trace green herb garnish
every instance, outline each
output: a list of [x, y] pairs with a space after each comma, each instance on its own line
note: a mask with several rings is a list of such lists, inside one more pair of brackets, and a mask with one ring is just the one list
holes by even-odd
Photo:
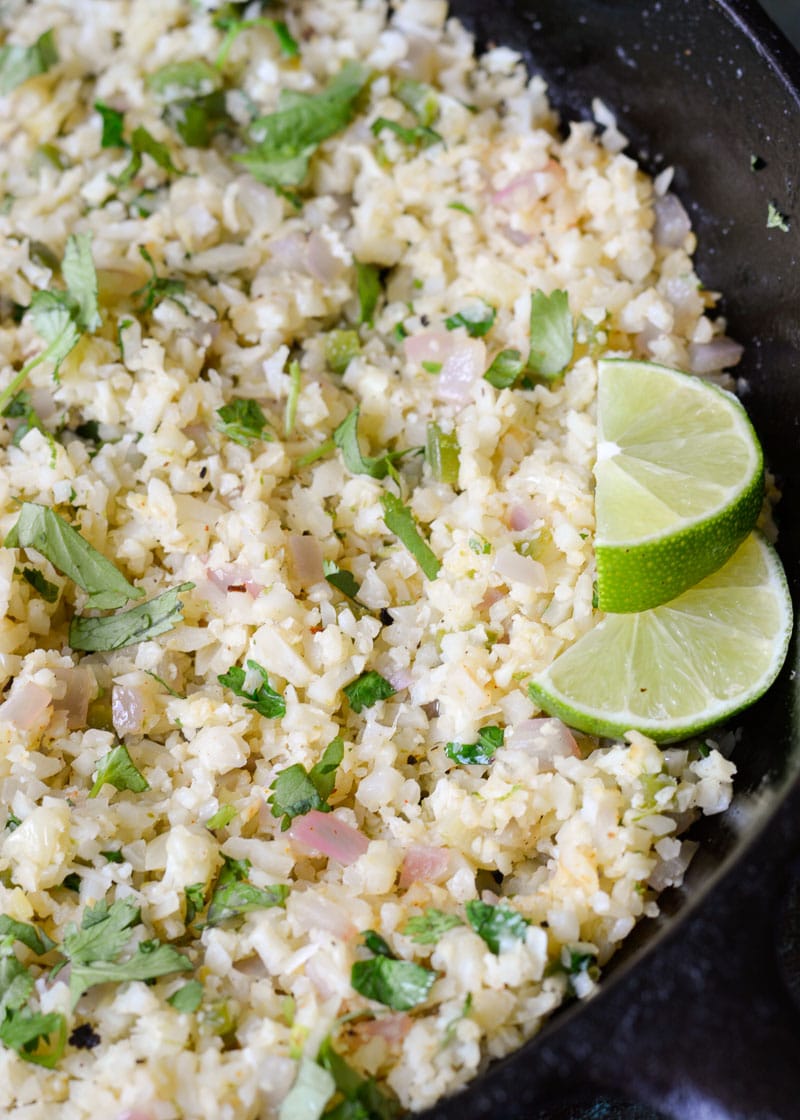
[[389, 681], [376, 671], [370, 670], [364, 672], [356, 679], [342, 688], [353, 711], [359, 713], [365, 708], [371, 707], [379, 701], [387, 699], [394, 695], [396, 691]]
[[255, 440], [270, 441], [274, 438], [268, 427], [268, 422], [257, 402], [251, 399], [234, 398], [231, 402], [217, 410], [218, 420], [216, 426], [218, 431], [242, 446], [249, 447]]
[[384, 520], [389, 531], [394, 533], [405, 547], [410, 551], [419, 564], [427, 579], [435, 579], [440, 571], [441, 563], [421, 536], [411, 510], [407, 507], [394, 495], [387, 492], [380, 497], [384, 513]]
[[180, 300], [175, 298], [186, 293], [186, 285], [184, 281], [170, 278], [162, 278], [157, 275], [156, 267], [150, 252], [143, 246], [139, 246], [139, 253], [151, 269], [151, 276], [147, 283], [132, 293], [134, 297], [142, 297], [137, 310], [141, 312], [148, 312], [165, 299], [171, 299], [185, 310]]
[[0, 48], [0, 96], [4, 96], [29, 79], [46, 72], [60, 60], [55, 42], [53, 29], [49, 29], [40, 36], [32, 46], [11, 45], [7, 44]]
[[150, 788], [149, 784], [133, 762], [127, 749], [124, 744], [117, 744], [98, 765], [94, 783], [89, 794], [90, 799], [96, 797], [101, 791], [105, 784], [113, 785], [117, 790], [129, 790], [136, 793], [144, 792]]
[[351, 984], [356, 991], [366, 998], [374, 1000], [399, 1011], [409, 1010], [425, 1001], [437, 976], [436, 972], [425, 968], [413, 962], [398, 959], [391, 951], [383, 938], [371, 931], [365, 931], [365, 945], [377, 954], [368, 960], [358, 961], [351, 968]]
[[308, 771], [299, 763], [282, 770], [271, 784], [272, 796], [268, 799], [273, 817], [282, 818], [281, 831], [287, 830], [294, 818], [315, 809], [324, 812], [331, 811], [327, 801], [335, 787], [335, 773], [343, 758], [344, 746], [342, 736], [337, 736], [327, 746], [320, 760]]
[[789, 233], [790, 227], [789, 218], [780, 211], [774, 203], [770, 201], [768, 204], [768, 209], [766, 225], [767, 229], [776, 228], [785, 233]]
[[530, 349], [526, 370], [546, 381], [553, 381], [565, 370], [572, 358], [574, 346], [574, 328], [566, 291], [556, 290], [549, 295], [538, 289], [532, 294], [530, 321]]
[[333, 372], [340, 375], [345, 372], [351, 360], [360, 353], [360, 340], [356, 330], [334, 330], [327, 335], [325, 341], [325, 356], [328, 364]]
[[453, 330], [461, 327], [465, 328], [470, 337], [477, 338], [485, 336], [494, 324], [496, 317], [496, 309], [483, 301], [479, 301], [467, 306], [444, 321], [448, 330]]
[[468, 921], [477, 934], [482, 938], [492, 952], [497, 955], [504, 949], [510, 948], [514, 941], [524, 941], [527, 935], [527, 929], [530, 924], [522, 915], [503, 904], [493, 905], [474, 899], [467, 902], [465, 908]]
[[182, 605], [179, 595], [194, 588], [194, 583], [185, 582], [143, 603], [119, 614], [94, 618], [82, 616], [74, 618], [70, 624], [69, 643], [73, 649], [88, 651], [110, 651], [156, 637], [173, 629], [183, 620]]
[[494, 359], [484, 375], [485, 380], [498, 389], [503, 389], [512, 387], [525, 367], [520, 351], [513, 349], [504, 349]]
[[290, 385], [286, 403], [284, 418], [284, 435], [288, 440], [294, 429], [298, 402], [301, 389], [301, 370], [298, 361], [290, 362], [289, 371]]
[[503, 745], [504, 739], [504, 730], [496, 726], [488, 726], [479, 730], [477, 741], [471, 744], [464, 744], [457, 742], [447, 742], [444, 753], [455, 762], [468, 765], [485, 765], [490, 763], [497, 749]]
[[231, 804], [222, 804], [217, 810], [205, 823], [205, 827], [210, 831], [227, 826], [234, 818], [237, 814], [238, 810]]
[[460, 462], [460, 447], [456, 433], [444, 433], [437, 423], [431, 422], [427, 426], [426, 460], [436, 481], [456, 486], [458, 481]]
[[260, 676], [261, 682], [256, 688], [248, 690], [244, 688], [247, 674], [240, 666], [232, 666], [225, 674], [217, 675], [220, 684], [231, 689], [235, 695], [245, 700], [244, 707], [256, 711], [267, 719], [279, 718], [285, 714], [286, 708], [284, 698], [269, 685], [268, 671], [255, 661], [248, 658], [246, 665], [253, 675]]
[[414, 916], [408, 920], [402, 931], [404, 935], [409, 937], [418, 944], [435, 944], [446, 931], [464, 924], [456, 915], [446, 913], [435, 908], [427, 908], [422, 915]]
[[355, 261], [357, 280], [357, 292], [359, 303], [359, 322], [371, 328], [374, 326], [374, 315], [381, 292], [380, 271], [376, 265]]
[[384, 131], [390, 131], [405, 145], [412, 148], [427, 148], [439, 143], [443, 143], [443, 138], [438, 132], [426, 126], [418, 125], [411, 127], [407, 127], [393, 120], [383, 117], [378, 117], [371, 126], [371, 131], [377, 137]]
[[197, 1011], [202, 1002], [204, 992], [202, 982], [195, 980], [191, 980], [173, 993], [166, 1001], [179, 1012], [189, 1014]]
[[333, 561], [323, 559], [323, 573], [326, 581], [338, 590], [358, 606], [365, 609], [363, 604], [359, 601], [358, 596], [360, 585], [352, 573], [344, 569], [339, 568]]

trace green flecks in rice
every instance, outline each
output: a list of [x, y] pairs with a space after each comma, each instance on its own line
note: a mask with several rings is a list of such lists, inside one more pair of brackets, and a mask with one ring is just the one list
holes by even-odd
[[[239, 1120], [276, 1115], [305, 1058], [336, 1074], [334, 1051], [354, 1070], [353, 1095], [374, 1078], [405, 1107], [422, 1108], [519, 1044], [567, 997], [588, 995], [600, 968], [667, 883], [680, 880], [691, 847], [676, 837], [676, 822], [726, 807], [733, 767], [716, 751], [575, 741], [555, 719], [536, 724], [524, 681], [591, 626], [595, 358], [613, 351], [687, 368], [724, 327], [692, 270], [693, 235], [677, 223], [663, 236], [665, 178], [654, 187], [630, 159], [606, 109], [559, 140], [543, 87], [505, 47], [474, 60], [472, 40], [438, 0], [404, 0], [388, 21], [384, 0], [294, 0], [254, 24], [234, 36], [208, 5], [172, 0], [42, 0], [15, 7], [7, 39], [29, 47], [51, 28], [57, 51], [0, 100], [0, 390], [43, 348], [28, 308], [36, 292], [65, 290], [57, 269], [72, 235], [90, 239], [102, 324], [78, 337], [53, 381], [51, 363], [34, 364], [0, 434], [0, 532], [4, 540], [25, 501], [52, 508], [150, 600], [179, 587], [183, 606], [165, 631], [117, 650], [79, 653], [68, 646], [69, 620], [87, 612], [86, 595], [43, 557], [0, 548], [0, 676], [9, 689], [0, 724], [0, 913], [38, 928], [59, 946], [92, 906], [127, 899], [141, 914], [135, 938], [172, 945], [192, 971], [92, 987], [73, 1007], [67, 981], [37, 984], [26, 1007], [69, 1031], [55, 1071], [0, 1045], [0, 1111], [27, 1120], [122, 1116]], [[326, 88], [348, 62], [361, 62], [373, 81], [345, 105], [337, 131], [269, 169], [276, 191], [235, 161], [250, 122]], [[531, 352], [531, 297], [564, 291], [575, 330], [569, 368], [541, 385], [504, 361], [500, 390], [482, 377], [499, 354]], [[361, 931], [377, 930], [397, 957], [437, 976], [409, 1011], [389, 1011], [351, 987]], [[147, 78], [177, 63], [219, 63], [212, 104], [179, 105]], [[491, 948], [466, 918], [474, 899], [512, 912], [515, 932]], [[298, 827], [325, 822], [363, 851], [348, 863], [303, 844]], [[381, 469], [354, 474], [332, 436], [357, 407], [356, 452]], [[487, 727], [504, 733], [486, 765], [460, 764], [446, 744], [474, 744]], [[269, 802], [277, 777], [292, 767], [307, 796], [279, 814]], [[92, 787], [121, 740], [140, 778]], [[371, 672], [389, 684], [370, 705], [347, 704], [344, 687]], [[17, 942], [19, 961], [35, 980], [46, 965]], [[450, 442], [446, 470], [429, 447], [432, 429]], [[325, 748], [341, 741], [341, 760], [320, 778]], [[432, 911], [444, 915], [425, 939], [410, 935]], [[90, 1053], [69, 1040], [84, 1022], [93, 1030]], [[95, 103], [124, 116], [113, 138]]]

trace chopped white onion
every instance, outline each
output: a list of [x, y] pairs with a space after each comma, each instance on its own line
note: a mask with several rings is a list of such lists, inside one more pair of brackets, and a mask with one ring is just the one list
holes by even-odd
[[307, 248], [307, 256], [308, 268], [312, 276], [324, 284], [332, 282], [341, 272], [343, 264], [331, 251], [325, 238], [317, 231], [313, 231], [309, 236]]
[[506, 747], [517, 750], [522, 750], [531, 757], [537, 759], [540, 771], [553, 770], [555, 759], [572, 756], [579, 757], [580, 753], [575, 739], [570, 731], [561, 720], [554, 718], [537, 718], [523, 721], [516, 726], [506, 741]]
[[680, 854], [676, 857], [658, 862], [648, 878], [648, 885], [659, 892], [669, 886], [679, 886], [683, 881], [684, 875], [695, 853], [699, 846], [697, 842], [686, 840], [682, 842]]
[[309, 587], [324, 580], [322, 547], [315, 537], [308, 535], [291, 534], [288, 539], [288, 544], [295, 576], [303, 587]]
[[420, 364], [427, 362], [443, 364], [452, 351], [455, 344], [455, 339], [453, 333], [445, 329], [433, 329], [411, 335], [404, 340], [403, 347], [407, 358], [413, 362]]
[[289, 838], [305, 847], [312, 849], [344, 865], [348, 865], [354, 862], [367, 851], [369, 844], [368, 838], [360, 831], [333, 815], [324, 813], [318, 810], [312, 810], [307, 813], [294, 819], [289, 830]]
[[357, 1026], [358, 1034], [368, 1039], [375, 1037], [381, 1038], [390, 1045], [400, 1045], [410, 1030], [413, 1024], [412, 1018], [406, 1013], [384, 1014], [370, 1020], [361, 1021]]
[[557, 162], [550, 160], [544, 169], [527, 171], [515, 177], [509, 184], [493, 193], [491, 199], [493, 204], [508, 210], [516, 210], [529, 206], [549, 194], [555, 187], [560, 172], [563, 178], [563, 170]]
[[52, 671], [56, 679], [64, 684], [64, 694], [62, 698], [53, 701], [55, 712], [63, 712], [66, 717], [66, 726], [68, 730], [85, 728], [89, 702], [95, 683], [93, 675], [88, 669], [81, 667], [73, 668], [57, 668]]
[[679, 199], [673, 193], [668, 193], [660, 197], [656, 198], [654, 202], [655, 223], [653, 229], [653, 238], [656, 245], [668, 248], [680, 248], [691, 231], [691, 221], [685, 209]]
[[345, 910], [316, 891], [297, 890], [292, 893], [289, 911], [292, 922], [302, 927], [303, 931], [314, 930], [323, 930], [342, 940], [347, 940], [355, 936], [358, 931]]
[[743, 354], [743, 348], [740, 344], [729, 338], [722, 336], [705, 343], [691, 343], [689, 347], [689, 362], [692, 372], [701, 374], [718, 372], [738, 364]]
[[518, 582], [537, 590], [543, 591], [547, 589], [547, 574], [544, 566], [531, 558], [520, 554], [509, 544], [498, 550], [494, 563], [494, 569], [506, 582]]
[[117, 734], [121, 737], [127, 734], [139, 734], [142, 730], [144, 711], [144, 705], [141, 691], [132, 686], [113, 684], [111, 699], [112, 723]]
[[52, 702], [52, 695], [48, 690], [32, 682], [28, 681], [13, 688], [9, 697], [0, 707], [0, 721], [9, 722], [21, 731], [27, 731], [41, 723]]

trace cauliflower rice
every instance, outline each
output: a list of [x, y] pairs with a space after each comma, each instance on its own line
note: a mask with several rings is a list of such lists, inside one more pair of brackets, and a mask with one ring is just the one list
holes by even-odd
[[[49, 342], [29, 308], [37, 292], [64, 292], [68, 239], [85, 234], [99, 286], [99, 326], [68, 309], [80, 332], [54, 380], [52, 359], [32, 366], [0, 432], [0, 529], [5, 539], [27, 502], [52, 509], [149, 598], [179, 588], [166, 628], [116, 650], [71, 647], [70, 619], [93, 614], [85, 591], [35, 548], [0, 548], [0, 666], [6, 693], [0, 717], [0, 915], [46, 934], [56, 948], [11, 934], [1, 941], [0, 1111], [16, 1120], [251, 1118], [318, 1116], [344, 1099], [332, 1052], [380, 1090], [363, 1115], [426, 1107], [523, 1042], [564, 999], [591, 995], [601, 968], [640, 918], [657, 914], [657, 891], [681, 880], [694, 844], [677, 836], [695, 816], [727, 807], [734, 768], [711, 743], [661, 749], [634, 732], [625, 745], [574, 737], [556, 719], [539, 720], [525, 682], [597, 621], [592, 607], [596, 357], [637, 355], [715, 376], [732, 349], [691, 264], [694, 238], [665, 173], [654, 183], [638, 169], [605, 106], [560, 137], [541, 82], [504, 46], [481, 54], [441, 0], [295, 0], [231, 35], [231, 19], [260, 17], [260, 7], [167, 0], [38, 0], [3, 5], [7, 42], [27, 47], [52, 28], [57, 58], [0, 97], [0, 386]], [[276, 112], [280, 91], [319, 94], [350, 60], [371, 74], [334, 134], [311, 145], [296, 182], [277, 190], [240, 160], [250, 120]], [[528, 354], [532, 292], [566, 291], [576, 342], [566, 374], [498, 390], [482, 376], [501, 350]], [[171, 63], [205, 62], [189, 99], [217, 95], [209, 146], [191, 146], [180, 132], [186, 92], [152, 78]], [[106, 906], [131, 918], [105, 957], [73, 948]], [[52, 1015], [28, 1051], [8, 1025]], [[132, 977], [128, 961], [156, 953], [176, 966]], [[120, 974], [82, 990], [77, 978], [100, 959]], [[357, 406], [357, 445], [343, 448], [340, 426]], [[306, 792], [303, 805], [288, 795], [288, 767]], [[15, 1002], [7, 986], [14, 973], [29, 990]]]

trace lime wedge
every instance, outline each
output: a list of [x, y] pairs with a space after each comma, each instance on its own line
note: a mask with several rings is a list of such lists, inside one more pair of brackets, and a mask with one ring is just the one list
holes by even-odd
[[564, 652], [528, 685], [531, 698], [546, 712], [583, 732], [621, 738], [628, 730], [638, 730], [658, 742], [671, 742], [702, 732], [754, 702], [772, 683], [785, 659], [792, 625], [792, 608], [784, 572], [778, 556], [759, 532], [752, 533], [723, 567], [669, 603], [639, 614], [611, 614]]
[[596, 467], [596, 549], [598, 605], [605, 612], [639, 612], [671, 600], [724, 564], [755, 525], [764, 494], [762, 451], [742, 404], [732, 395], [696, 377], [649, 363], [608, 359], [599, 363], [598, 402], [598, 446]]

